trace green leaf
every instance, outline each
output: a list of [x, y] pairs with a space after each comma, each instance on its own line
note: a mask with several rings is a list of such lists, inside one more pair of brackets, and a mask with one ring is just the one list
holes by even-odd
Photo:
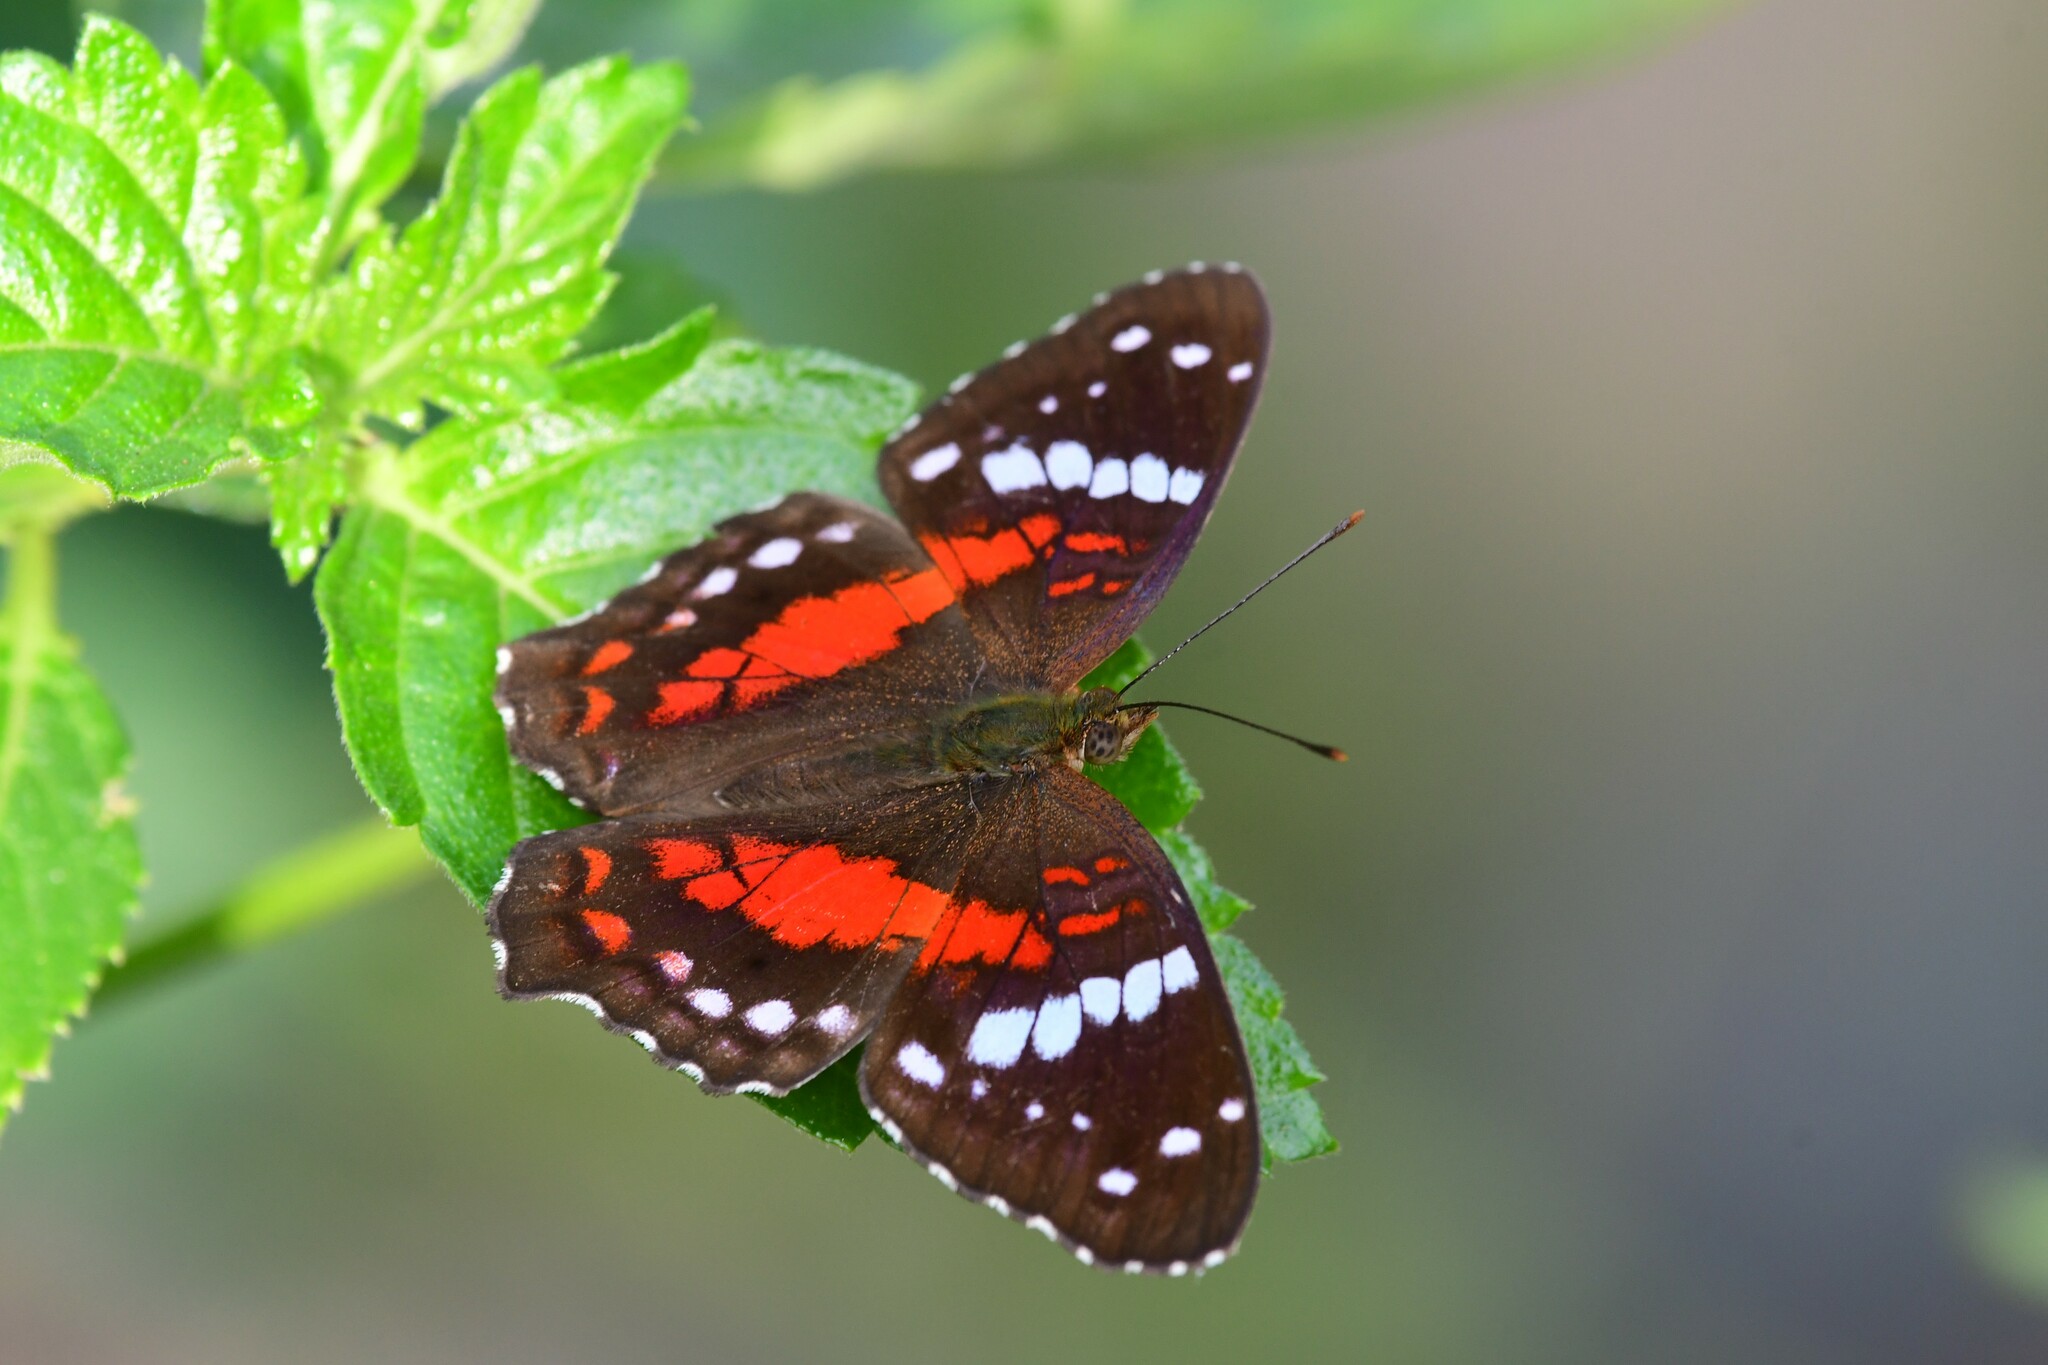
[[296, 583], [312, 570], [329, 539], [332, 519], [348, 495], [348, 475], [344, 449], [338, 436], [322, 432], [314, 444], [296, 458], [267, 470], [270, 494], [269, 508], [272, 542], [284, 563], [288, 579]]
[[297, 194], [303, 172], [276, 105], [246, 70], [225, 66], [204, 90], [131, 29], [95, 15], [86, 21], [73, 70], [27, 52], [0, 55], [0, 446], [28, 447], [123, 496], [142, 497], [197, 481], [225, 460], [288, 454], [292, 439], [265, 400], [282, 326], [297, 305], [295, 276], [265, 227], [272, 214]]
[[511, 408], [546, 397], [552, 383], [547, 368], [595, 314], [609, 285], [602, 264], [623, 225], [654, 157], [682, 117], [688, 85], [681, 68], [666, 64], [638, 67], [616, 57], [586, 64], [543, 84], [536, 70], [517, 71], [487, 91], [461, 127], [438, 199], [399, 235], [380, 228], [355, 251], [347, 275], [326, 288], [313, 329], [318, 345], [356, 375], [351, 404], [417, 428], [424, 401], [466, 416]]
[[[682, 183], [800, 190], [874, 171], [990, 169], [1060, 161], [1144, 158], [1336, 125], [1626, 51], [1718, 6], [1718, 0], [1125, 0], [884, 0], [852, 7], [835, 0], [756, 0], [738, 6], [753, 22], [735, 21], [730, 5], [680, 18], [692, 60], [747, 97], [713, 113], [703, 137], [674, 148], [666, 168]], [[869, 70], [844, 72], [844, 53], [859, 53]]]
[[[1180, 826], [1202, 794], [1179, 756], [1155, 723], [1122, 764], [1088, 768], [1089, 776], [1114, 793], [1156, 837], [1185, 884], [1208, 935], [1244, 1038], [1258, 1096], [1266, 1165], [1302, 1160], [1336, 1151], [1336, 1145], [1308, 1088], [1324, 1079], [1293, 1027], [1280, 1017], [1285, 1000], [1276, 982], [1247, 946], [1224, 930], [1251, 906], [1217, 881], [1210, 855]], [[1081, 686], [1123, 688], [1151, 664], [1155, 655], [1134, 637], [1089, 674]], [[1158, 741], [1148, 752], [1146, 741]]]
[[1182, 829], [1174, 828], [1156, 832], [1156, 837], [1189, 891], [1198, 914], [1207, 930], [1214, 935], [1227, 928], [1252, 906], [1244, 898], [1222, 886], [1217, 880], [1212, 860], [1205, 850]]
[[462, 0], [213, 0], [207, 5], [203, 49], [209, 72], [231, 62], [247, 67], [273, 92], [289, 119], [291, 132], [308, 151], [317, 203], [301, 234], [313, 273], [323, 272], [372, 224], [375, 209], [402, 183], [415, 162], [429, 91], [428, 64], [435, 47], [461, 43]]
[[[365, 786], [396, 823], [420, 825], [423, 840], [475, 902], [483, 903], [517, 840], [583, 818], [541, 780], [511, 760], [492, 700], [497, 646], [603, 601], [661, 556], [700, 537], [732, 510], [801, 487], [874, 498], [873, 450], [914, 407], [908, 381], [822, 352], [725, 341], [700, 350], [687, 340], [694, 320], [645, 348], [584, 363], [564, 386], [571, 393], [594, 391], [592, 376], [610, 372], [645, 399], [636, 405], [556, 402], [495, 420], [446, 422], [404, 454], [373, 457], [357, 504], [320, 569], [316, 588], [346, 741]], [[814, 1084], [774, 1107], [794, 1122], [842, 1144], [858, 1139], [844, 1084]]]
[[452, 89], [485, 74], [502, 64], [518, 45], [540, 4], [540, 0], [469, 0], [458, 24], [450, 27], [455, 36], [440, 45], [428, 47], [425, 65], [430, 100], [436, 100]]
[[1259, 1107], [1266, 1165], [1298, 1161], [1333, 1153], [1338, 1145], [1324, 1125], [1319, 1108], [1306, 1090], [1326, 1078], [1310, 1059], [1295, 1029], [1281, 1017], [1284, 997], [1270, 973], [1234, 934], [1212, 933], [1211, 942], [1250, 1057]]
[[18, 1108], [24, 1081], [46, 1074], [53, 1041], [83, 1011], [137, 904], [142, 864], [127, 799], [120, 788], [130, 757], [120, 726], [93, 680], [76, 661], [76, 646], [58, 631], [53, 617], [54, 557], [48, 528], [18, 524], [12, 528], [6, 603], [0, 611], [0, 1106]]
[[[1190, 814], [1202, 794], [1180, 756], [1157, 724], [1146, 729], [1123, 762], [1089, 769], [1089, 776], [1115, 794], [1148, 829], [1157, 833], [1175, 828]], [[1127, 641], [1083, 681], [1084, 688], [1125, 686], [1153, 661], [1153, 654], [1135, 637]]]

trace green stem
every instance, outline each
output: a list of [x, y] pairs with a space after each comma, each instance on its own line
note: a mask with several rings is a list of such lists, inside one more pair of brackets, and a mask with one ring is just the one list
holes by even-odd
[[357, 904], [427, 879], [438, 870], [412, 830], [393, 828], [380, 817], [328, 835], [272, 861], [230, 893], [170, 931], [142, 945], [109, 970], [95, 998], [96, 1008], [128, 996], [135, 990], [239, 954], [333, 916]]

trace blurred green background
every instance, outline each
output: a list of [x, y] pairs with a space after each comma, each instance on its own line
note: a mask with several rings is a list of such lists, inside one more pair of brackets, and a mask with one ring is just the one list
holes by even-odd
[[[744, 194], [649, 203], [629, 235], [639, 259], [685, 266], [767, 338], [827, 344], [938, 384], [1115, 282], [1193, 257], [1242, 259], [1262, 275], [1278, 318], [1272, 379], [1237, 478], [1150, 636], [1171, 641], [1354, 505], [1362, 529], [1174, 664], [1172, 692], [1345, 744], [1344, 769], [1194, 718], [1174, 730], [1210, 794], [1192, 824], [1258, 911], [1240, 927], [1290, 991], [1290, 1013], [1332, 1080], [1317, 1092], [1346, 1151], [1271, 1179], [1240, 1258], [1197, 1284], [1087, 1273], [1036, 1237], [955, 1198], [879, 1143], [846, 1158], [740, 1101], [711, 1101], [567, 1008], [501, 1004], [477, 916], [439, 884], [108, 1010], [81, 1026], [0, 1146], [0, 1361], [1326, 1360], [1476, 1362], [2037, 1362], [2048, 1357], [2048, 1203], [2038, 1165], [2048, 1140], [2048, 15], [2035, 0], [1767, 0], [1632, 63], [1346, 136], [1169, 166], [866, 180], [805, 197]], [[132, 730], [157, 925], [275, 853], [366, 812], [338, 744], [308, 595], [287, 590], [261, 535], [164, 510], [124, 510], [65, 534], [63, 612]], [[659, 22], [607, 31], [559, 0], [527, 50], [556, 64], [627, 39], [660, 56]]]

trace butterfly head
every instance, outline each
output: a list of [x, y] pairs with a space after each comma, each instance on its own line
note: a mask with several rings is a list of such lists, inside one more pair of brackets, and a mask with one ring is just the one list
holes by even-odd
[[1074, 722], [1069, 730], [1065, 747], [1070, 763], [1100, 765], [1118, 762], [1127, 757], [1139, 737], [1156, 716], [1156, 708], [1145, 704], [1128, 705], [1120, 703], [1116, 691], [1108, 688], [1096, 688], [1080, 696], [1076, 701]]

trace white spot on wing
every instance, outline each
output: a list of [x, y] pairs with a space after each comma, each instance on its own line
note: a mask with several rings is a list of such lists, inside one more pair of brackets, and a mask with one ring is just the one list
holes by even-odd
[[1043, 1118], [1045, 1112], [1044, 1107], [1039, 1101], [1034, 1100], [1026, 1107], [1025, 1114], [1028, 1121], [1035, 1122]]
[[1176, 366], [1185, 369], [1196, 368], [1208, 362], [1213, 354], [1209, 347], [1200, 343], [1187, 343], [1173, 346], [1170, 351], [1171, 359]]
[[949, 442], [925, 452], [914, 459], [907, 469], [913, 479], [920, 482], [928, 482], [954, 467], [960, 459], [961, 451], [957, 443]]
[[946, 1069], [936, 1056], [920, 1043], [912, 1041], [899, 1048], [895, 1059], [898, 1069], [911, 1079], [934, 1090], [944, 1081]]
[[1106, 391], [1106, 382], [1098, 380], [1093, 382], [1088, 386], [1087, 393], [1092, 398], [1101, 398]]
[[1117, 1197], [1128, 1196], [1137, 1186], [1137, 1178], [1133, 1172], [1120, 1168], [1113, 1167], [1101, 1173], [1096, 1182], [1098, 1188], [1104, 1192]]
[[1085, 486], [1090, 481], [1093, 465], [1091, 454], [1086, 447], [1072, 440], [1060, 440], [1052, 443], [1045, 453], [1044, 466], [1053, 488], [1064, 490]]
[[1047, 481], [1045, 468], [1036, 454], [1020, 443], [982, 458], [981, 467], [985, 479], [992, 490], [1000, 495], [1044, 485]]
[[1129, 489], [1129, 468], [1121, 458], [1110, 458], [1096, 462], [1088, 489], [1090, 497], [1100, 499], [1122, 494]]
[[701, 600], [721, 595], [729, 591], [737, 581], [737, 571], [729, 566], [721, 566], [712, 570], [692, 591], [692, 597]]
[[989, 1090], [988, 1082], [977, 1077], [970, 1085], [970, 1097], [977, 1100], [984, 1098]]
[[1229, 380], [1234, 383], [1242, 382], [1251, 377], [1254, 367], [1250, 361], [1241, 361], [1229, 367], [1226, 373]]
[[1159, 1154], [1168, 1157], [1178, 1157], [1192, 1154], [1199, 1151], [1202, 1144], [1201, 1135], [1193, 1128], [1179, 1126], [1168, 1129], [1159, 1142]]
[[1088, 1115], [1076, 1112], [1071, 1119], [1072, 1126], [1078, 1131], [1088, 1131], [1092, 1126], [1092, 1121]]
[[818, 1014], [814, 1022], [818, 1028], [837, 1037], [842, 1037], [851, 1032], [856, 1022], [855, 1016], [844, 1004], [834, 1004]]
[[1195, 961], [1189, 949], [1184, 944], [1161, 958], [1164, 991], [1169, 994], [1193, 987], [1197, 982], [1199, 974]]
[[822, 542], [838, 544], [850, 543], [856, 532], [856, 525], [851, 521], [835, 523], [823, 528], [816, 533], [816, 538]]
[[1164, 280], [1164, 272], [1157, 269], [1146, 271], [1141, 280], [1147, 285], [1156, 285]]
[[691, 1005], [709, 1018], [722, 1018], [730, 1013], [731, 1003], [729, 996], [724, 991], [713, 989], [700, 989], [689, 994], [687, 998]]
[[1164, 501], [1168, 494], [1171, 475], [1167, 463], [1150, 453], [1138, 456], [1130, 464], [1130, 490], [1133, 496], [1143, 501], [1157, 503]]
[[977, 1064], [1006, 1069], [1018, 1060], [1031, 1033], [1034, 1012], [1027, 1007], [985, 1011], [978, 1020], [970, 1036], [967, 1049], [968, 1058]]
[[1199, 495], [1205, 481], [1205, 475], [1199, 470], [1184, 467], [1173, 470], [1167, 494], [1171, 500], [1182, 505], [1191, 504]]
[[1120, 332], [1111, 340], [1111, 348], [1120, 353], [1128, 353], [1145, 345], [1151, 338], [1151, 332], [1143, 325], [1135, 324]]
[[1246, 1112], [1246, 1106], [1240, 1098], [1229, 1098], [1222, 1102], [1218, 1110], [1218, 1116], [1227, 1122], [1236, 1122], [1241, 1120]]
[[1125, 977], [1123, 992], [1125, 1015], [1133, 1022], [1140, 1022], [1149, 1017], [1157, 1008], [1162, 994], [1161, 967], [1158, 959], [1147, 959], [1131, 967]]
[[1004, 359], [1013, 359], [1022, 354], [1028, 345], [1025, 341], [1020, 340], [1012, 343], [1003, 350], [1002, 354]]
[[801, 541], [790, 537], [777, 537], [764, 543], [749, 556], [748, 563], [753, 567], [767, 569], [786, 567], [798, 558], [803, 548]]
[[501, 646], [496, 649], [495, 662], [497, 674], [502, 675], [508, 671], [512, 662], [512, 654], [510, 648], [505, 646]]
[[1040, 412], [1049, 415], [1057, 411], [1059, 404], [1056, 396], [1049, 394], [1040, 400], [1038, 407]]
[[657, 964], [663, 973], [671, 982], [680, 983], [687, 979], [694, 964], [686, 954], [671, 950], [663, 950], [654, 955]]
[[1080, 998], [1087, 1017], [1096, 1024], [1107, 1026], [1117, 1018], [1120, 1006], [1121, 984], [1117, 977], [1093, 977], [1082, 980], [1080, 987]]
[[1044, 1060], [1056, 1060], [1072, 1051], [1081, 1032], [1081, 1003], [1078, 995], [1067, 994], [1049, 998], [1042, 1003], [1032, 1035], [1033, 1051]]
[[664, 627], [668, 629], [682, 629], [695, 624], [698, 618], [693, 610], [686, 608], [682, 608], [668, 614], [664, 619]]
[[1078, 319], [1076, 314], [1071, 313], [1064, 315], [1053, 324], [1050, 330], [1055, 335], [1062, 334], [1069, 330]]
[[513, 707], [508, 704], [498, 706], [496, 709], [504, 728], [509, 732], [516, 725], [516, 715]]
[[770, 1036], [778, 1036], [787, 1030], [795, 1021], [795, 1011], [787, 1000], [776, 999], [762, 1002], [749, 1008], [743, 1016], [748, 1026], [757, 1032]]

